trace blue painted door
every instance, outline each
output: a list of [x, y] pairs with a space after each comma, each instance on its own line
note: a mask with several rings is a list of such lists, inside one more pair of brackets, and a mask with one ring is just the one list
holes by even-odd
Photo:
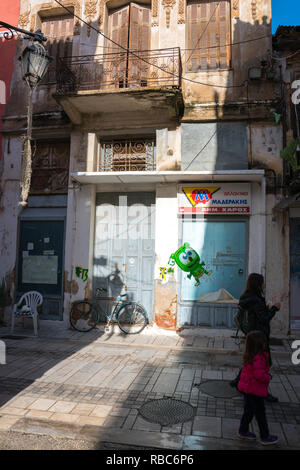
[[94, 258], [94, 270], [93, 275], [94, 289], [98, 287], [105, 287], [109, 289], [110, 295], [116, 296], [127, 291], [127, 299], [141, 301], [147, 311], [151, 322], [153, 318], [154, 255], [154, 227], [155, 193], [142, 192], [144, 193], [97, 193], [96, 205], [95, 237]]
[[[208, 326], [221, 326], [215, 313], [221, 305], [216, 302], [215, 306], [210, 306], [208, 314], [208, 304], [201, 301], [200, 296], [215, 292], [222, 288], [229, 292], [233, 297], [238, 299], [245, 287], [247, 272], [247, 221], [243, 220], [184, 218], [182, 224], [182, 243], [187, 242], [199, 253], [201, 260], [205, 262], [206, 269], [212, 273], [200, 279], [200, 285], [196, 287], [194, 278], [188, 279], [186, 273], [181, 272], [181, 293], [180, 300], [181, 310], [180, 315], [182, 324], [186, 323], [191, 324], [204, 324]], [[226, 319], [221, 322], [223, 326], [232, 327], [232, 313], [226, 313]], [[201, 317], [203, 313], [205, 322]]]

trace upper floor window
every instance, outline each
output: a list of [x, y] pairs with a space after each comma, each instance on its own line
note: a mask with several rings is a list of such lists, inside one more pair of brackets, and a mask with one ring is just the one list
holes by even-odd
[[156, 167], [155, 158], [155, 139], [150, 137], [151, 138], [141, 138], [125, 139], [105, 141], [101, 142], [100, 158], [98, 171], [154, 171]]
[[37, 141], [32, 163], [31, 194], [64, 194], [68, 192], [69, 163], [70, 149], [70, 145], [69, 141], [59, 140], [54, 141]]
[[71, 15], [60, 15], [62, 16], [46, 17], [42, 17], [42, 31], [47, 38], [46, 48], [49, 55], [54, 59], [50, 65], [43, 83], [56, 82], [56, 73], [58, 58], [63, 57], [72, 56], [73, 27], [74, 23], [74, 17]]
[[186, 70], [193, 72], [210, 69], [222, 69], [230, 67], [230, 35], [231, 27], [230, 0], [196, 0], [187, 3], [187, 41], [186, 62]]

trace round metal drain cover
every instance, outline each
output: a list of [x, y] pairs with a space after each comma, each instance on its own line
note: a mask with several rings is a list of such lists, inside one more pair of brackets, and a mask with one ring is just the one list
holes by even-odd
[[186, 402], [168, 397], [165, 398], [153, 400], [147, 402], [140, 408], [139, 412], [142, 417], [146, 420], [153, 423], [157, 423], [164, 426], [174, 425], [175, 424], [184, 422], [193, 419], [195, 413], [195, 409], [193, 406]]
[[199, 386], [198, 384], [199, 391], [207, 395], [209, 395], [216, 398], [231, 398], [236, 397], [241, 395], [239, 391], [235, 388], [231, 387], [229, 381], [215, 380], [212, 380], [201, 383]]

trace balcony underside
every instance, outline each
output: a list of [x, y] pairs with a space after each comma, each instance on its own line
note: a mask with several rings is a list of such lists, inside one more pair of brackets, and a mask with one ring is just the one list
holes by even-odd
[[83, 125], [88, 128], [96, 130], [99, 128], [104, 129], [108, 129], [135, 126], [152, 126], [159, 127], [168, 126], [172, 124], [176, 125], [182, 116], [184, 109], [184, 105], [182, 93], [180, 89], [172, 88], [151, 87], [147, 88], [130, 88], [126, 89], [90, 91], [88, 90], [77, 91], [76, 93], [56, 94], [54, 96], [75, 125]]
[[55, 98], [62, 106], [74, 124], [99, 127], [114, 128], [127, 126], [169, 126], [172, 122], [176, 125], [183, 114], [184, 107], [181, 89], [181, 78], [182, 72], [180, 52], [179, 48], [172, 48], [148, 51], [119, 51], [121, 52], [87, 56], [61, 57], [57, 71], [57, 91]]

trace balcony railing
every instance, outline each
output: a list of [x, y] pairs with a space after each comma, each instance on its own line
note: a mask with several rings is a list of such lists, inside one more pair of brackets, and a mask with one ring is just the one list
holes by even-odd
[[180, 52], [179, 48], [164, 49], [147, 51], [132, 51], [134, 55], [129, 52], [124, 52], [98, 55], [66, 57], [59, 59], [57, 75], [57, 93], [62, 94], [75, 93], [82, 90], [110, 90], [150, 87], [156, 87], [181, 88], [182, 66]]

